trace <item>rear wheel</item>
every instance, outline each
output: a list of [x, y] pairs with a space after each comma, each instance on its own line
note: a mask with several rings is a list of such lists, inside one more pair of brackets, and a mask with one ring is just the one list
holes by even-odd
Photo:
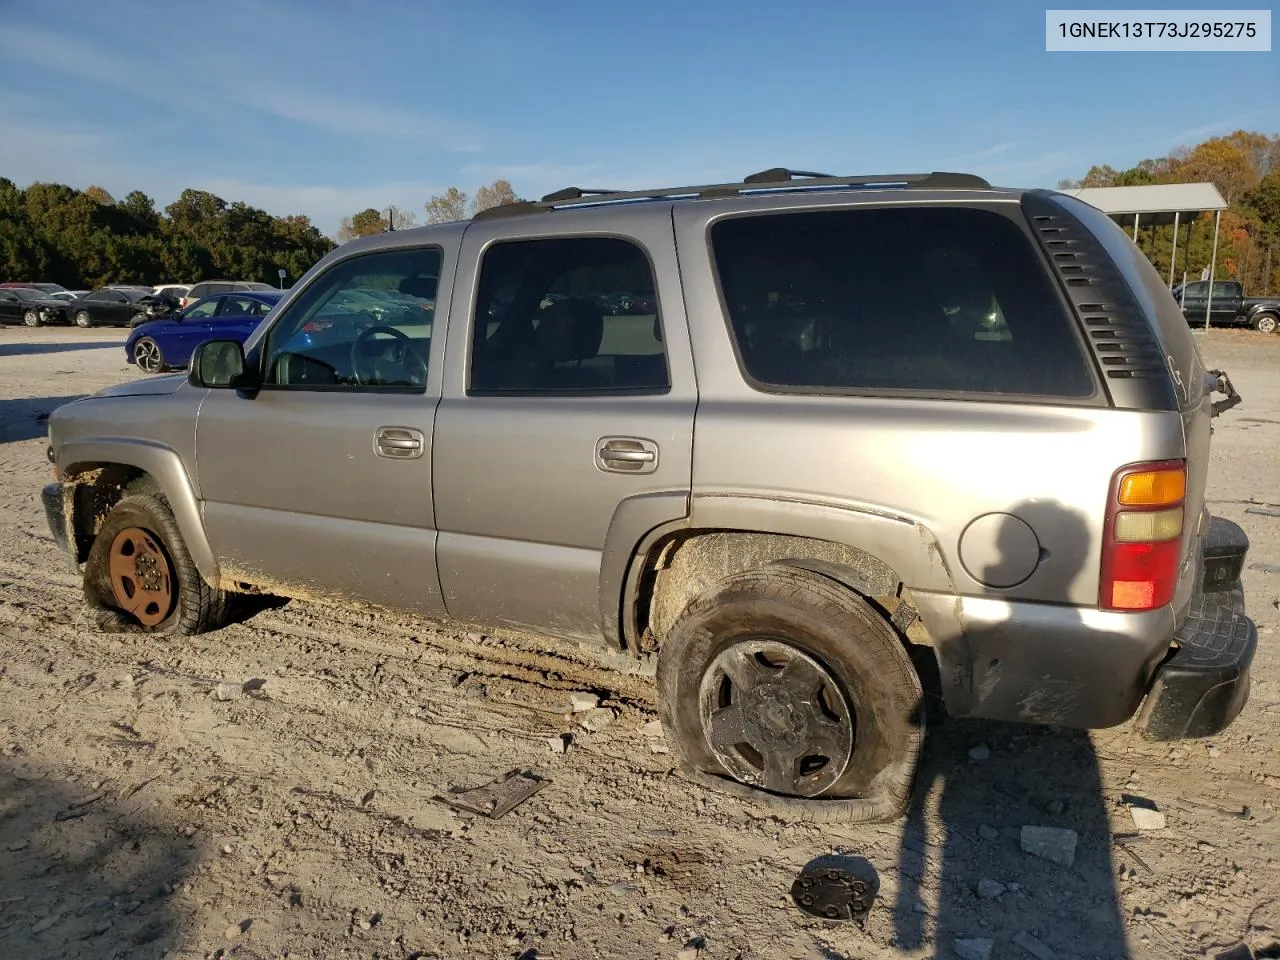
[[84, 571], [84, 594], [97, 625], [106, 632], [140, 632], [188, 636], [219, 629], [227, 620], [227, 594], [205, 583], [186, 548], [167, 502], [160, 496], [150, 493], [127, 496], [118, 502], [106, 518], [91, 547]]
[[920, 680], [897, 633], [866, 601], [835, 581], [810, 571], [780, 565], [734, 576], [697, 598], [678, 619], [660, 650], [657, 676], [660, 709], [665, 729], [687, 769], [704, 782], [791, 807], [800, 815], [860, 822], [895, 818], [905, 810], [923, 738], [923, 698]]
[[160, 373], [167, 369], [159, 345], [149, 337], [143, 337], [136, 342], [133, 348], [133, 358], [138, 367], [148, 373]]
[[41, 320], [38, 311], [32, 309], [28, 309], [23, 312], [22, 316], [23, 324], [28, 327], [37, 327], [41, 326]]
[[1260, 313], [1252, 320], [1252, 325], [1254, 329], [1262, 333], [1272, 334], [1276, 332], [1280, 322], [1275, 314], [1265, 313]]
[[77, 326], [83, 328], [88, 328], [92, 326], [92, 320], [90, 315], [86, 310], [75, 311], [74, 321]]

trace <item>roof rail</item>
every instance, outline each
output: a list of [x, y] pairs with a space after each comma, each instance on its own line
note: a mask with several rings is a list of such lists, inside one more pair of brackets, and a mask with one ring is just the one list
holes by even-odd
[[853, 187], [892, 187], [904, 189], [985, 189], [991, 187], [987, 181], [972, 174], [945, 172], [907, 174], [832, 176], [783, 168], [772, 168], [746, 176], [742, 182], [664, 188], [648, 190], [616, 191], [570, 187], [545, 195], [540, 201], [523, 201], [491, 208], [476, 214], [474, 220], [496, 218], [582, 206], [683, 198], [698, 199], [770, 192], [791, 192], [818, 189], [826, 190]]

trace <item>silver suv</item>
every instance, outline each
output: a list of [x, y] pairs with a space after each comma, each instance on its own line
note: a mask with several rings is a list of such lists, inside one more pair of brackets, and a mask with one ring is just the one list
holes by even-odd
[[1256, 639], [1238, 579], [1248, 545], [1241, 529], [1204, 509], [1212, 416], [1239, 400], [1224, 374], [1206, 371], [1184, 318], [1155, 271], [1116, 225], [1094, 208], [1056, 192], [998, 189], [962, 173], [840, 178], [772, 169], [734, 183], [627, 193], [570, 190], [459, 222], [356, 239], [317, 263], [246, 342], [208, 341], [196, 350], [189, 375], [133, 381], [59, 408], [49, 420], [55, 480], [43, 493], [52, 533], [83, 569], [85, 598], [102, 628], [184, 635], [219, 629], [236, 592], [362, 602], [578, 639], [655, 664], [663, 726], [690, 776], [723, 789], [754, 793], [802, 814], [879, 820], [903, 810], [923, 737], [926, 677], [934, 676], [950, 715], [1095, 728], [1138, 720], [1156, 740], [1208, 736], [1225, 729], [1245, 704]]

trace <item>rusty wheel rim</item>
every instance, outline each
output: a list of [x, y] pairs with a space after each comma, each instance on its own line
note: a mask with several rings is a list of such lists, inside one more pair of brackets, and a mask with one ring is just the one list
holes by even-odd
[[119, 532], [112, 542], [109, 553], [109, 577], [117, 606], [132, 615], [145, 626], [155, 626], [167, 618], [172, 611], [176, 595], [172, 564], [159, 539], [145, 530], [135, 527], [129, 527]]

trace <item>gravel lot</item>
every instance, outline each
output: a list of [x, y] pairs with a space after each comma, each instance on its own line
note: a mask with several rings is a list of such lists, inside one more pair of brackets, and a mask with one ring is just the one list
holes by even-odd
[[[122, 355], [123, 331], [0, 328], [0, 884], [0, 957], [418, 957], [943, 958], [982, 955], [960, 940], [993, 940], [991, 957], [1170, 958], [1212, 956], [1242, 939], [1261, 950], [1280, 940], [1280, 765], [1275, 734], [1280, 715], [1280, 667], [1275, 648], [1280, 609], [1280, 515], [1254, 510], [1280, 504], [1280, 337], [1216, 330], [1200, 343], [1208, 361], [1229, 371], [1245, 402], [1216, 421], [1211, 509], [1242, 524], [1253, 542], [1244, 584], [1262, 636], [1251, 700], [1240, 720], [1221, 738], [1170, 746], [1145, 743], [1125, 727], [1096, 734], [949, 720], [933, 729], [913, 811], [904, 823], [864, 828], [778, 822], [766, 808], [708, 793], [676, 776], [664, 747], [645, 730], [655, 716], [649, 679], [609, 671], [569, 643], [475, 632], [407, 617], [294, 602], [212, 635], [176, 642], [92, 632], [80, 605], [77, 573], [51, 542], [37, 495], [47, 476], [44, 417], [58, 404], [136, 375]], [[820, 923], [797, 911], [787, 892], [804, 863], [827, 853], [865, 856], [880, 874], [880, 897], [865, 926]], [[453, 785], [475, 785], [519, 766], [552, 781], [501, 820], [460, 816], [432, 797]], [[1024, 824], [1069, 828], [1079, 836], [1071, 867], [1022, 853], [1018, 837]], [[572, 691], [595, 691], [617, 719], [591, 734], [567, 717]], [[1166, 828], [1137, 834], [1124, 796], [1150, 798], [1166, 815]], [[219, 701], [217, 683], [265, 680], [256, 690]], [[547, 740], [572, 731], [567, 753], [554, 753]]]

